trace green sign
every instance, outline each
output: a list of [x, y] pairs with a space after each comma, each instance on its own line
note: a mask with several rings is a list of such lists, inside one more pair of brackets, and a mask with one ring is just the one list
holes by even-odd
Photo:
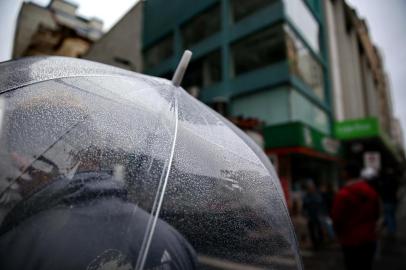
[[295, 147], [306, 147], [311, 148], [320, 152], [323, 152], [331, 155], [335, 155], [339, 154], [340, 148], [340, 143], [332, 138], [302, 123], [298, 122], [292, 122], [290, 123], [270, 126], [264, 127], [265, 148], [268, 149], [276, 148]]
[[365, 118], [363, 119], [349, 120], [340, 122], [336, 122], [334, 127], [335, 135], [336, 139], [346, 140], [362, 138], [380, 136], [379, 124], [377, 118]]

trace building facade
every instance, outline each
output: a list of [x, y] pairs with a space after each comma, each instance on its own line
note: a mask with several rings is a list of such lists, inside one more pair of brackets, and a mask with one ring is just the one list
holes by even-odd
[[96, 42], [92, 45], [83, 58], [135, 71], [140, 72], [142, 69], [142, 55], [141, 51], [142, 41], [142, 25], [143, 1], [140, 1], [132, 7], [123, 17], [123, 18]]
[[404, 149], [404, 135], [400, 120], [398, 118], [394, 118], [392, 121], [393, 125], [392, 130], [392, 135], [398, 148], [403, 149]]
[[403, 147], [399, 141], [398, 135], [402, 133], [400, 125], [394, 120], [393, 107], [391, 97], [391, 91], [388, 76], [385, 71], [382, 54], [371, 40], [366, 21], [360, 18], [354, 9], [347, 5], [344, 0], [330, 0], [325, 2], [325, 6], [329, 39], [329, 53], [331, 61], [330, 73], [332, 90], [334, 98], [334, 110], [336, 119], [334, 136], [343, 141], [347, 159], [351, 158], [360, 163], [360, 166], [365, 166], [365, 157], [370, 152], [378, 153], [382, 162], [381, 169], [400, 166], [404, 159]]
[[183, 87], [197, 97], [230, 118], [253, 118], [262, 122], [265, 150], [276, 165], [289, 202], [290, 190], [299, 190], [305, 181], [313, 181], [321, 185], [336, 178], [337, 156], [340, 144], [332, 138], [333, 124], [332, 100], [330, 91], [324, 9], [321, 0], [263, 0], [249, 1], [239, 0], [173, 1], [169, 9], [162, 9], [166, 2], [162, 0], [145, 1], [143, 39], [144, 71], [150, 74], [170, 78], [183, 51], [189, 48], [193, 53], [193, 58], [184, 79]]
[[88, 49], [92, 43], [100, 38], [103, 34], [102, 29], [103, 23], [99, 20], [95, 18], [87, 19], [76, 15], [78, 5], [62, 0], [52, 0], [47, 7], [40, 6], [31, 2], [24, 2], [19, 13], [16, 29], [13, 52], [13, 59], [24, 56], [43, 55], [59, 55], [75, 57], [82, 56]]

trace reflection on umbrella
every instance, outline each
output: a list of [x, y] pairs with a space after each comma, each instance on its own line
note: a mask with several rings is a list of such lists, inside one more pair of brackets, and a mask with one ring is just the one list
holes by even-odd
[[[160, 220], [165, 220], [190, 243], [199, 255], [200, 267], [210, 268], [249, 267], [253, 269], [300, 269], [301, 265], [295, 238], [276, 175], [265, 155], [246, 135], [221, 116], [188, 94], [179, 86], [190, 54], [186, 53], [172, 81], [143, 75], [83, 60], [56, 57], [30, 58], [0, 64], [1, 131], [0, 136], [0, 187], [3, 198], [13, 190], [15, 202], [2, 203], [0, 218], [7, 214], [0, 229], [0, 245], [11, 229], [36, 213], [49, 210], [51, 203], [60, 203], [58, 196], [69, 194], [63, 201], [71, 207], [64, 214], [64, 223], [58, 227], [61, 231], [78, 209], [77, 199], [84, 200], [118, 197], [133, 207], [148, 212], [148, 218], [142, 230], [136, 250], [136, 258], [128, 259], [133, 269], [144, 269], [154, 258], [154, 249], [159, 243], [160, 228], [165, 227]], [[108, 208], [102, 215], [111, 221], [120, 210], [118, 205], [114, 210]], [[39, 203], [38, 207], [18, 213], [28, 201]], [[130, 233], [128, 228], [114, 231], [122, 237]], [[112, 254], [128, 265], [121, 253], [107, 252]], [[95, 175], [105, 175], [101, 183]], [[161, 262], [173, 257], [166, 254]], [[90, 184], [97, 180], [97, 187]], [[120, 222], [121, 229], [127, 223]], [[70, 194], [76, 188], [81, 190]]]

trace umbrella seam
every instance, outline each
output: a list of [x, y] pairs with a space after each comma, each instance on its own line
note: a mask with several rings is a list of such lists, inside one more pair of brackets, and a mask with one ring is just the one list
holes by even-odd
[[[177, 93], [175, 91], [174, 96], [175, 123], [174, 134], [172, 143], [170, 156], [168, 161], [168, 165], [166, 169], [166, 174], [164, 180], [162, 184], [163, 185], [161, 193], [159, 194], [159, 198], [156, 210], [152, 220], [152, 224], [148, 231], [146, 236], [147, 236], [144, 240], [146, 239], [145, 248], [140, 251], [141, 261], [139, 262], [140, 257], [138, 258], [137, 263], [135, 269], [140, 270], [144, 268], [145, 262], [155, 229], [159, 214], [162, 205], [163, 199], [168, 181], [174, 156], [175, 149], [177, 137], [178, 127], [178, 106]], [[154, 209], [150, 210], [153, 214]]]

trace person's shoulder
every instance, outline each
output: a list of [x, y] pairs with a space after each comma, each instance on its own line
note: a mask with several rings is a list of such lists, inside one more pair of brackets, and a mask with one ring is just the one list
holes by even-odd
[[375, 196], [379, 196], [378, 192], [377, 192], [373, 186], [366, 181], [362, 181], [362, 184], [361, 185], [364, 190], [371, 194]]
[[345, 186], [344, 186], [337, 192], [335, 196], [336, 198], [347, 197], [350, 193], [351, 187], [347, 185]]
[[370, 197], [375, 198], [379, 198], [379, 194], [378, 193], [368, 182], [364, 180], [359, 180], [361, 181], [358, 181], [351, 186], [351, 189], [358, 194], [362, 193], [363, 194], [367, 195]]
[[354, 189], [358, 189], [367, 190], [374, 189], [364, 180], [359, 180], [357, 181], [352, 184], [352, 188]]
[[155, 235], [153, 240], [151, 244], [151, 257], [160, 258], [160, 254], [164, 252], [162, 256], [161, 261], [166, 259], [164, 258], [169, 256], [169, 260], [174, 268], [172, 269], [196, 269], [197, 265], [197, 256], [196, 252], [192, 246], [182, 234], [174, 227], [168, 223], [164, 221], [159, 219], [156, 224], [154, 235]]

